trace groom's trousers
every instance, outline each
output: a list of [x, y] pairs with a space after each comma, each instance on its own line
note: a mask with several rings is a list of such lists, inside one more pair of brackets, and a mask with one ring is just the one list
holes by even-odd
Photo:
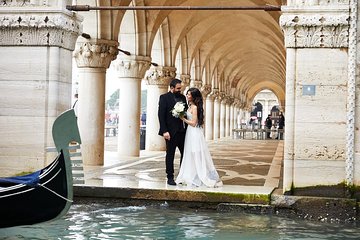
[[166, 140], [166, 170], [167, 178], [169, 179], [173, 179], [174, 177], [174, 160], [176, 148], [177, 146], [181, 154], [180, 161], [180, 165], [181, 165], [183, 154], [184, 148], [185, 132], [177, 132], [175, 135], [170, 138], [170, 140]]

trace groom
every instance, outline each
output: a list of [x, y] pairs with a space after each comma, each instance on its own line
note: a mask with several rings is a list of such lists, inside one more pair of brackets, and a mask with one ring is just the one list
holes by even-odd
[[185, 103], [185, 112], [187, 109], [186, 98], [181, 92], [181, 80], [177, 79], [173, 79], [170, 83], [170, 91], [167, 93], [161, 95], [159, 100], [158, 117], [160, 125], [159, 135], [165, 139], [166, 143], [166, 164], [167, 184], [172, 185], [176, 185], [174, 178], [174, 159], [176, 147], [178, 147], [181, 154], [180, 163], [181, 164], [183, 155], [185, 135], [186, 127], [181, 119], [172, 116], [171, 111], [176, 103], [177, 102], [181, 102]]

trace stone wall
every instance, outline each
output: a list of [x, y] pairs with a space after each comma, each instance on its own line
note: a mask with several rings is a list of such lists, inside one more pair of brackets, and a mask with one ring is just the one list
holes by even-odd
[[52, 136], [52, 123], [58, 115], [71, 107], [72, 51], [75, 46], [75, 42], [81, 30], [80, 20], [74, 14], [64, 10], [64, 5], [59, 4], [55, 7], [48, 8], [45, 3], [35, 2], [43, 7], [39, 8], [30, 5], [36, 1], [27, 2], [23, 5], [18, 5], [16, 1], [7, 1], [8, 5], [4, 3], [0, 8], [0, 43], [1, 49], [0, 66], [0, 132], [1, 136], [0, 143], [0, 176], [7, 176], [22, 172], [30, 172], [44, 167], [48, 161], [45, 151], [46, 148], [54, 146]]
[[310, 187], [322, 185], [336, 185], [346, 180], [346, 166], [348, 157], [347, 152], [350, 146], [348, 138], [349, 89], [348, 83], [349, 79], [348, 65], [349, 31], [350, 27], [349, 18], [349, 1], [295, 1], [287, 1], [288, 6], [282, 8], [283, 12], [280, 23], [284, 31], [285, 43], [287, 51], [286, 114], [284, 164], [284, 191], [289, 191], [293, 188]]

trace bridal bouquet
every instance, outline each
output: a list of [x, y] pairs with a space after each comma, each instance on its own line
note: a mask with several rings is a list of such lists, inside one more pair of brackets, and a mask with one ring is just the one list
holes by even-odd
[[174, 107], [171, 111], [172, 115], [173, 116], [177, 118], [185, 116], [185, 103], [181, 102], [177, 102]]

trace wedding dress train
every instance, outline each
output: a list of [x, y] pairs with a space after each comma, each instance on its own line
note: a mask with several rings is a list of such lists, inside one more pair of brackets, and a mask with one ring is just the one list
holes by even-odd
[[[189, 125], [187, 128], [185, 139], [184, 148], [183, 158], [178, 177], [177, 176], [176, 183], [181, 184], [200, 186], [204, 185], [208, 187], [218, 187], [223, 185], [213, 163], [213, 161], [207, 146], [204, 136], [203, 132], [203, 128], [199, 127], [193, 127]], [[187, 118], [190, 120], [192, 116], [191, 113], [187, 112]]]

